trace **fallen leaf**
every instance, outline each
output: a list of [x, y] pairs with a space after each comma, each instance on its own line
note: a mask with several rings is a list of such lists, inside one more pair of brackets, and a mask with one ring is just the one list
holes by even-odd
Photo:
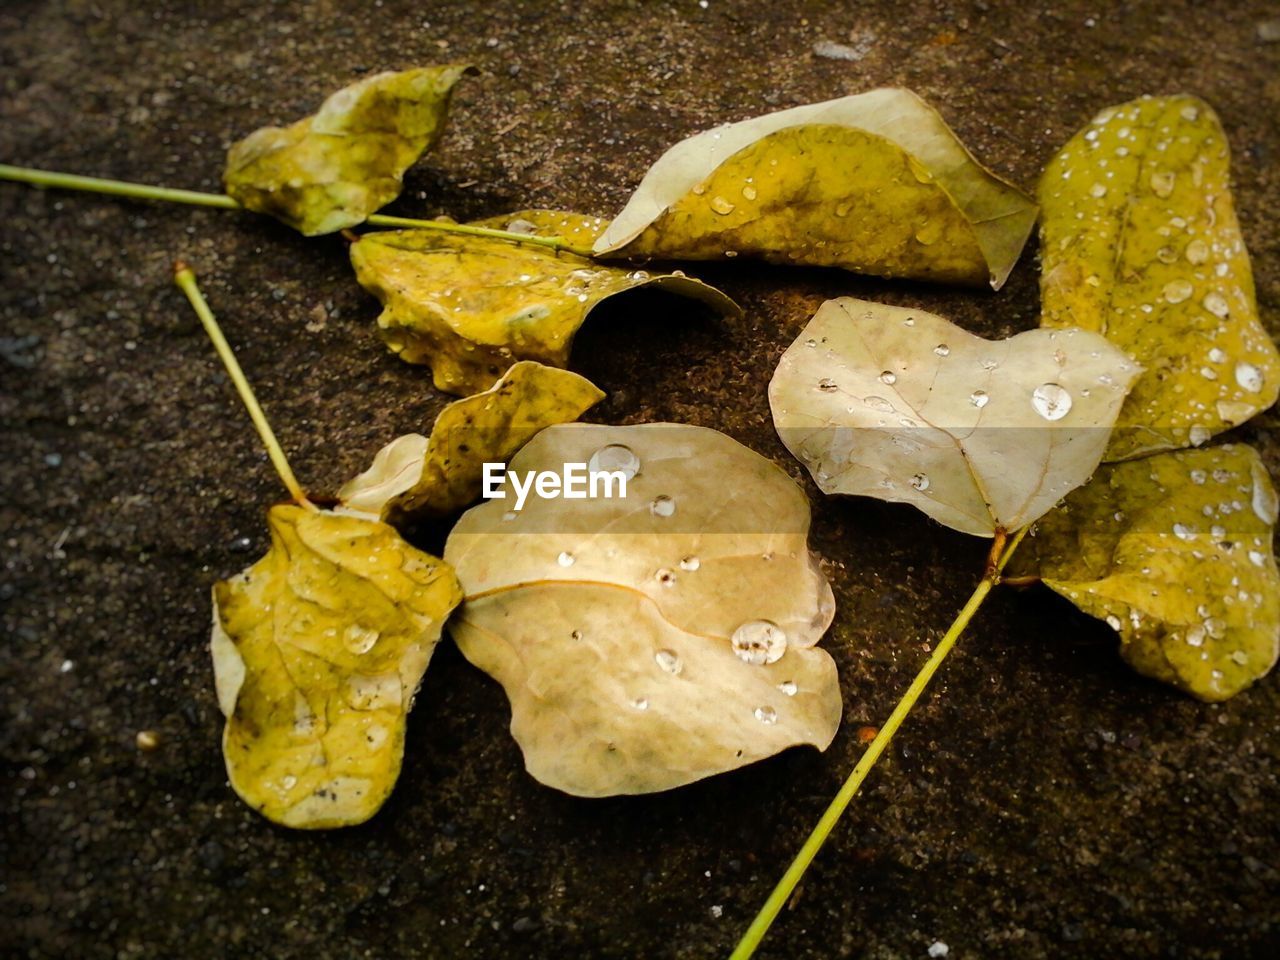
[[396, 783], [403, 755], [406, 715], [448, 615], [462, 598], [458, 582], [448, 565], [409, 546], [385, 523], [286, 506], [273, 507], [267, 516], [273, 544], [261, 561], [213, 588], [214, 616], [211, 647], [219, 705], [226, 718], [222, 747], [231, 784], [244, 801], [274, 822], [297, 828], [328, 828], [362, 823], [378, 810]]
[[1040, 517], [1068, 492], [1086, 481], [1097, 465], [1124, 396], [1141, 369], [1099, 335], [1083, 331], [1030, 330], [1003, 341], [986, 341], [931, 313], [842, 297], [825, 303], [781, 359], [768, 389], [775, 427], [787, 448], [804, 463], [824, 493], [854, 494], [910, 503], [949, 527], [978, 536], [1016, 530]]
[[[702, 301], [723, 314], [739, 313], [733, 301], [712, 287], [680, 274], [657, 274], [602, 265], [581, 257], [539, 246], [426, 230], [365, 233], [349, 250], [359, 283], [384, 304], [378, 323], [389, 347], [408, 362], [431, 365], [435, 387], [450, 393], [473, 393], [487, 388], [517, 359], [531, 359], [556, 367], [566, 366], [574, 335], [597, 304], [618, 293], [639, 288], [659, 289]], [[561, 213], [569, 223], [594, 219]]]
[[1174, 452], [1102, 467], [1091, 482], [1072, 493], [1061, 506], [1042, 518], [1024, 556], [1015, 558], [1016, 572], [1040, 574], [1044, 583], [1089, 614], [1107, 622], [1119, 635], [1121, 656], [1137, 670], [1210, 702], [1227, 699], [1267, 673], [1275, 663], [1280, 641], [1280, 577], [1271, 548], [1277, 508], [1276, 492], [1256, 451], [1245, 445], [1224, 446]]
[[980, 166], [932, 107], [904, 88], [880, 90], [786, 110], [709, 130], [676, 144], [653, 165], [630, 200], [595, 245], [596, 255], [715, 259], [743, 254], [778, 262], [834, 266], [876, 275], [1001, 286], [1018, 258], [1035, 221], [1036, 207], [1029, 197]]
[[284, 127], [263, 127], [231, 147], [224, 176], [227, 193], [245, 208], [276, 217], [308, 236], [329, 233], [360, 223], [400, 194], [404, 172], [437, 141], [443, 130], [453, 86], [470, 68], [464, 65], [446, 65], [375, 74], [332, 94], [316, 114]]
[[543, 237], [557, 237], [585, 256], [589, 254], [594, 244], [610, 223], [607, 219], [557, 210], [541, 209], [526, 209], [509, 214], [473, 221], [472, 225]]
[[1102, 111], [1054, 157], [1040, 183], [1043, 327], [1080, 327], [1101, 333], [1146, 366], [1121, 412], [1106, 459], [1115, 460], [1201, 443], [1272, 405], [1280, 392], [1280, 354], [1258, 318], [1250, 263], [1235, 214], [1229, 184], [1229, 144], [1217, 117], [1208, 105], [1193, 96], [1143, 98]]
[[604, 397], [604, 393], [580, 375], [530, 361], [515, 363], [490, 390], [448, 404], [437, 417], [429, 438], [416, 434], [403, 435], [380, 449], [370, 468], [345, 485], [337, 494], [345, 509], [380, 519], [429, 516], [438, 517], [454, 514], [480, 497], [484, 463], [506, 461], [535, 434], [549, 425], [575, 420]]
[[468, 598], [449, 626], [464, 656], [501, 682], [512, 704], [512, 730], [531, 774], [543, 783], [575, 795], [596, 796], [662, 791], [758, 760], [804, 742], [825, 750], [838, 726], [841, 704], [834, 662], [815, 646], [835, 614], [831, 590], [807, 548], [809, 506], [801, 490], [771, 462], [714, 430], [679, 424], [620, 426], [566, 424], [544, 429], [511, 460], [510, 471], [562, 471], [570, 462], [630, 474], [624, 498], [529, 499], [521, 511], [511, 510], [511, 497], [490, 500], [465, 513], [449, 537], [444, 556], [456, 567]]

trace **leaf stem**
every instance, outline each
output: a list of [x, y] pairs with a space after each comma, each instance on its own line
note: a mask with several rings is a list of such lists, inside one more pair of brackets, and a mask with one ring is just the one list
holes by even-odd
[[280, 445], [247, 379], [198, 285], [194, 272], [184, 261], [178, 260], [173, 265], [175, 282], [187, 297], [215, 348], [255, 426], [273, 464], [284, 485], [298, 505], [312, 511], [318, 510], [307, 498], [294, 474]]
[[1000, 582], [1000, 574], [1027, 532], [1025, 526], [1005, 542], [1002, 537], [992, 546], [999, 559], [987, 571], [964, 606], [889, 716], [819, 820], [817, 824], [731, 954], [731, 960], [746, 960], [752, 956], [780, 912], [792, 895], [803, 876], [870, 772], [893, 738], [896, 732], [925, 691], [932, 678], [993, 588]]
[[[156, 200], [212, 208], [238, 210], [245, 209], [228, 195], [163, 187], [0, 164], [0, 180], [20, 182], [44, 188], [57, 188], [139, 199]], [[371, 214], [364, 222], [371, 226], [437, 230], [443, 232], [483, 237], [543, 247], [587, 257], [591, 252], [575, 246], [557, 236], [547, 237], [442, 221], [417, 219], [377, 214]]]

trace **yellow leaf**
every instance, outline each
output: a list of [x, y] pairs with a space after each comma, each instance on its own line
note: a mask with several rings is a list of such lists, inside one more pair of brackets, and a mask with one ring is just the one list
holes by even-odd
[[604, 393], [580, 375], [530, 361], [515, 363], [490, 390], [451, 403], [437, 416], [429, 439], [416, 434], [401, 436], [377, 452], [372, 466], [338, 491], [345, 508], [382, 519], [412, 516], [445, 516], [461, 510], [480, 496], [484, 462], [504, 462], [540, 430], [553, 424], [575, 420], [604, 397]]
[[1280, 392], [1280, 354], [1258, 318], [1252, 274], [1230, 193], [1228, 142], [1218, 119], [1207, 103], [1190, 96], [1146, 97], [1102, 111], [1052, 159], [1040, 183], [1043, 327], [1074, 326], [1100, 332], [1147, 367], [1122, 410], [1106, 459], [1115, 460], [1201, 443], [1272, 405]]
[[845, 298], [826, 302], [782, 357], [768, 389], [774, 422], [783, 443], [806, 465], [823, 492], [861, 495], [912, 504], [945, 525], [978, 536], [1019, 529], [1044, 514], [1070, 490], [1085, 482], [1096, 468], [1125, 395], [1141, 368], [1102, 337], [1082, 330], [1030, 330], [1003, 341], [988, 341], [928, 312]]
[[831, 590], [808, 549], [809, 505], [800, 489], [774, 464], [716, 431], [677, 423], [622, 426], [567, 424], [544, 429], [510, 461], [510, 472], [562, 471], [571, 463], [627, 476], [625, 496], [548, 499], [532, 496], [516, 511], [511, 497], [489, 500], [462, 515], [444, 550], [468, 596], [449, 629], [465, 656], [502, 683], [513, 706], [512, 729], [534, 778], [566, 792], [587, 797], [660, 791], [750, 763], [802, 743], [826, 749], [838, 725], [842, 702], [833, 661], [815, 645], [835, 615]]
[[1035, 220], [1036, 207], [1029, 197], [980, 166], [933, 108], [907, 89], [880, 89], [863, 94], [786, 110], [705, 131], [670, 148], [647, 173], [633, 197], [596, 243], [596, 255], [715, 259], [743, 254], [776, 262], [835, 266], [875, 275], [1001, 286], [1018, 258]]
[[402, 174], [441, 137], [454, 84], [470, 69], [464, 65], [447, 65], [376, 74], [340, 90], [328, 98], [318, 112], [287, 127], [263, 127], [232, 146], [224, 175], [226, 192], [247, 209], [272, 215], [309, 236], [333, 232], [359, 223], [400, 194]]
[[1174, 452], [1102, 467], [1090, 483], [1071, 494], [1062, 506], [1045, 516], [1015, 562], [1019, 572], [1038, 572], [1045, 584], [1089, 614], [1107, 622], [1119, 635], [1121, 656], [1137, 670], [1210, 702], [1227, 699], [1267, 673], [1276, 661], [1280, 636], [1280, 578], [1271, 547], [1277, 507], [1276, 493], [1257, 453], [1245, 445], [1224, 446]]
[[[651, 287], [700, 300], [722, 313], [737, 314], [737, 304], [715, 289], [682, 274], [656, 274], [601, 265], [582, 257], [527, 244], [424, 230], [367, 233], [351, 246], [350, 254], [358, 281], [385, 305], [377, 321], [390, 348], [408, 362], [431, 365], [435, 387], [460, 395], [487, 389], [514, 360], [531, 359], [555, 367], [566, 367], [574, 335], [593, 309], [605, 299], [628, 290]], [[593, 220], [573, 214], [559, 214], [571, 225]]]
[[610, 222], [606, 219], [557, 210], [539, 209], [529, 209], [475, 221], [471, 225], [546, 237], [558, 237], [570, 246], [586, 255]]
[[244, 572], [213, 587], [214, 621], [211, 645], [219, 703], [226, 718], [222, 748], [231, 785], [244, 801], [274, 822], [297, 828], [327, 828], [361, 823], [375, 813], [390, 794], [398, 776], [403, 755], [406, 716], [447, 617], [461, 599], [459, 583], [449, 565], [408, 545], [387, 524], [278, 505], [267, 514], [273, 542], [268, 554]]

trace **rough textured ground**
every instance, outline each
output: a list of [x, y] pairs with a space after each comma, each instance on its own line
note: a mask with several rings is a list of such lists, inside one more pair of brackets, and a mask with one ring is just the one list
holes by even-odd
[[[174, 255], [193, 261], [301, 476], [315, 489], [333, 489], [393, 434], [423, 426], [442, 404], [425, 374], [390, 357], [373, 334], [376, 305], [354, 285], [338, 239], [308, 241], [259, 218], [0, 186], [2, 336], [35, 338], [0, 358], [3, 766], [0, 941], [7, 956], [152, 957], [705, 957], [726, 953], [859, 753], [856, 728], [882, 719], [976, 580], [984, 548], [902, 507], [817, 497], [814, 540], [835, 583], [840, 609], [827, 644], [842, 669], [847, 721], [829, 752], [801, 751], [664, 796], [586, 802], [542, 788], [523, 773], [501, 689], [442, 645], [411, 719], [405, 773], [389, 805], [363, 828], [307, 835], [270, 827], [227, 788], [206, 645], [210, 583], [241, 568], [264, 547], [263, 510], [281, 491], [196, 322], [168, 279]], [[470, 217], [547, 204], [610, 215], [665, 146], [709, 124], [893, 82], [926, 95], [994, 169], [1029, 187], [1049, 155], [1098, 108], [1146, 92], [1195, 91], [1219, 108], [1235, 154], [1236, 198], [1268, 318], [1280, 307], [1280, 44], [1263, 42], [1257, 26], [1278, 16], [1274, 3], [1057, 3], [1042, 12], [1017, 3], [705, 3], [286, 3], [16, 2], [0, 9], [0, 156], [6, 161], [216, 190], [224, 147], [252, 128], [308, 113], [327, 92], [370, 70], [465, 57], [485, 70], [462, 86], [443, 147], [413, 171], [395, 212]], [[1040, 590], [992, 600], [774, 930], [768, 957], [921, 957], [939, 939], [958, 957], [1272, 957], [1280, 947], [1280, 681], [1275, 676], [1223, 706], [1201, 705], [1128, 673], [1108, 629]], [[765, 385], [778, 356], [823, 298], [846, 293], [929, 307], [989, 336], [1035, 325], [1037, 281], [1030, 253], [999, 296], [884, 282], [830, 272], [736, 266], [698, 270], [747, 306], [744, 319], [715, 323], [669, 301], [631, 301], [598, 312], [575, 350], [575, 366], [611, 393], [596, 420], [681, 420], [720, 428], [802, 475], [769, 429]], [[1280, 435], [1270, 414], [1238, 432], [1280, 469]], [[856, 63], [814, 56], [823, 39], [865, 50]], [[133, 743], [138, 730], [157, 730], [160, 748], [144, 754]]]

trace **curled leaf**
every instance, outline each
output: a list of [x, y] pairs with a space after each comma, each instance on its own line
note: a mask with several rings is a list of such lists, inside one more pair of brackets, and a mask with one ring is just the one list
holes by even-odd
[[1004, 341], [987, 341], [924, 311], [843, 298], [826, 302], [781, 359], [768, 389], [774, 423], [786, 447], [805, 464], [823, 492], [853, 494], [910, 503], [948, 527], [979, 536], [1018, 529], [1040, 517], [1068, 492], [1086, 481], [1098, 463], [1124, 396], [1141, 369], [1099, 335], [1083, 331], [1026, 331]]
[[1038, 191], [1043, 210], [1041, 230], [1043, 327], [1077, 326], [1101, 333], [1147, 367], [1123, 407], [1106, 459], [1115, 460], [1201, 443], [1272, 405], [1280, 392], [1280, 354], [1258, 318], [1250, 263], [1234, 210], [1230, 189], [1228, 140], [1210, 106], [1193, 96], [1146, 97], [1102, 111], [1057, 154], [1046, 169]]
[[505, 461], [538, 432], [549, 425], [575, 420], [605, 396], [593, 383], [574, 373], [529, 361], [515, 363], [490, 390], [448, 404], [437, 417], [429, 438], [416, 434], [403, 435], [381, 449], [368, 470], [353, 479], [338, 492], [345, 508], [381, 519], [415, 516], [445, 516], [461, 510], [480, 496], [484, 463]]
[[231, 147], [224, 176], [227, 193], [248, 209], [274, 216], [308, 236], [329, 233], [357, 224], [399, 195], [403, 173], [438, 140], [443, 130], [453, 86], [470, 68], [462, 64], [379, 73], [331, 94], [318, 112], [287, 127], [263, 127]]
[[[450, 393], [472, 393], [488, 388], [515, 359], [529, 359], [559, 367], [566, 366], [574, 335], [596, 305], [618, 293], [646, 286], [701, 300], [721, 313], [738, 313], [736, 304], [717, 290], [682, 274], [652, 274], [639, 270], [628, 271], [539, 246], [425, 230], [366, 233], [349, 250], [359, 283], [384, 304], [378, 322], [388, 346], [408, 362], [431, 365], [435, 387]], [[567, 222], [593, 220], [573, 214], [561, 215]]]
[[743, 254], [778, 262], [834, 266], [876, 275], [1001, 286], [1015, 263], [1035, 221], [1036, 207], [1029, 197], [980, 166], [936, 112], [915, 94], [901, 88], [880, 90], [786, 110], [709, 130], [676, 144], [653, 165], [630, 200], [595, 245], [597, 255], [715, 259]]
[[378, 810], [396, 783], [403, 755], [406, 715], [448, 615], [462, 598], [458, 582], [448, 565], [407, 545], [387, 524], [279, 505], [267, 514], [273, 543], [266, 556], [240, 574], [215, 585], [211, 647], [219, 704], [226, 717], [222, 748], [231, 785], [244, 801], [274, 822], [297, 828], [326, 828], [362, 823]]
[[800, 489], [772, 463], [716, 431], [685, 425], [608, 426], [569, 424], [546, 428], [511, 459], [510, 472], [556, 471], [574, 463], [629, 476], [623, 497], [531, 498], [517, 512], [511, 492], [466, 512], [446, 543], [445, 557], [457, 568], [468, 598], [449, 628], [465, 656], [501, 682], [513, 706], [512, 728], [531, 774], [543, 783], [580, 796], [660, 791], [738, 767], [806, 742], [825, 750], [838, 726], [841, 704], [834, 662], [815, 646], [834, 616], [834, 597], [806, 547], [810, 508]]
[[1171, 684], [1206, 701], [1223, 701], [1270, 671], [1280, 650], [1280, 578], [1271, 548], [1278, 498], [1261, 460], [1251, 447], [1227, 444], [1219, 447], [1174, 452], [1102, 467], [1093, 479], [1040, 521], [1029, 551], [1015, 561], [1021, 572], [1038, 572], [1044, 583], [1090, 615], [1106, 621], [1119, 635], [1121, 656], [1140, 673]]

